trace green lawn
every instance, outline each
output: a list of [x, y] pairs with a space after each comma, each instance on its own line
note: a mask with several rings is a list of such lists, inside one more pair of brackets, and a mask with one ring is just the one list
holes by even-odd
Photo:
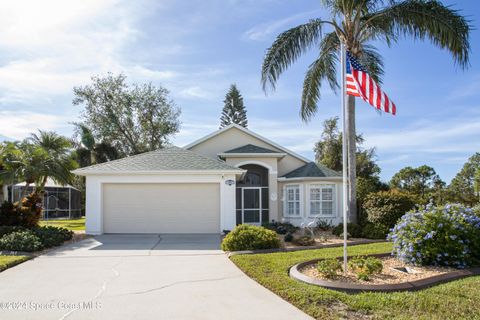
[[79, 218], [81, 219], [63, 220], [44, 220], [40, 221], [40, 225], [42, 226], [46, 226], [50, 225], [51, 226], [62, 227], [71, 230], [77, 231], [81, 230], [85, 230], [85, 218]]
[[[335, 248], [299, 251], [295, 252], [231, 256], [231, 260], [248, 275], [267, 288], [305, 312], [318, 319], [336, 319], [340, 318], [357, 319], [480, 319], [480, 276], [472, 277], [440, 285], [420, 291], [414, 292], [384, 293], [365, 293], [353, 295], [334, 291], [296, 281], [288, 277], [288, 269], [294, 264], [311, 259], [341, 256], [343, 248]], [[375, 243], [366, 245], [352, 246], [348, 249], [351, 255], [391, 252], [391, 243]]]
[[1, 256], [0, 254], [0, 272], [30, 259], [30, 257], [24, 256]]

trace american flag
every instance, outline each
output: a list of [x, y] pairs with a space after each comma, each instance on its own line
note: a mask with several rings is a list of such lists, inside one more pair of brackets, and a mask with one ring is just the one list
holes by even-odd
[[395, 115], [396, 113], [396, 106], [389, 98], [386, 93], [383, 92], [379, 86], [369, 75], [366, 69], [347, 51], [347, 56], [346, 89], [346, 93], [353, 96], [360, 97], [365, 101], [377, 109]]

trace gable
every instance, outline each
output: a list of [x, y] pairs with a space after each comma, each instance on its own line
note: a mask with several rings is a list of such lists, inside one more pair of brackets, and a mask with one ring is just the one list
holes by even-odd
[[194, 142], [184, 148], [206, 156], [214, 158], [217, 158], [218, 154], [234, 149], [242, 147], [249, 144], [281, 153], [286, 153], [286, 156], [279, 160], [278, 165], [278, 174], [281, 175], [303, 166], [309, 162], [308, 160], [288, 150], [273, 143], [266, 139], [237, 126], [231, 126], [221, 130]]

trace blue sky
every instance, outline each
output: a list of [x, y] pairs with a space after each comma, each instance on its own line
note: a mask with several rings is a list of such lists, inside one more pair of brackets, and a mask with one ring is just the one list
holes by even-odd
[[[302, 123], [298, 115], [302, 82], [306, 68], [316, 55], [314, 50], [303, 57], [281, 77], [276, 91], [265, 96], [260, 87], [260, 68], [264, 52], [280, 32], [315, 17], [327, 15], [320, 9], [318, 0], [289, 1], [283, 0], [246, 0], [130, 1], [110, 0], [64, 1], [60, 0], [30, 1], [3, 1], [0, 5], [0, 127], [0, 136], [21, 139], [37, 129], [54, 130], [66, 135], [72, 135], [71, 122], [77, 120], [81, 109], [72, 105], [72, 87], [88, 83], [91, 76], [109, 71], [125, 73], [131, 81], [161, 84], [170, 90], [172, 97], [182, 109], [182, 129], [172, 141], [178, 145], [184, 145], [218, 128], [224, 94], [231, 83], [236, 83], [243, 95], [247, 108], [250, 129], [312, 159], [314, 142], [319, 139], [324, 119], [340, 114], [339, 99], [325, 86], [316, 116], [309, 124]], [[357, 130], [365, 135], [366, 146], [377, 148], [378, 161], [382, 168], [382, 178], [386, 180], [404, 166], [432, 165], [447, 183], [474, 152], [480, 151], [480, 33], [474, 29], [471, 38], [471, 67], [465, 71], [455, 67], [449, 55], [426, 42], [403, 40], [392, 48], [376, 43], [385, 58], [386, 72], [383, 88], [397, 104], [398, 116], [380, 115], [360, 100], [357, 108]], [[480, 6], [475, 0], [443, 1], [461, 10], [478, 26]]]

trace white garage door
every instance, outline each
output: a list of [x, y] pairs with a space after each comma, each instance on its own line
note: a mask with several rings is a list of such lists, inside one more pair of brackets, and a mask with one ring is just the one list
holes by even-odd
[[206, 184], [104, 184], [103, 189], [103, 205], [104, 233], [220, 233], [220, 199], [219, 184], [208, 183]]

